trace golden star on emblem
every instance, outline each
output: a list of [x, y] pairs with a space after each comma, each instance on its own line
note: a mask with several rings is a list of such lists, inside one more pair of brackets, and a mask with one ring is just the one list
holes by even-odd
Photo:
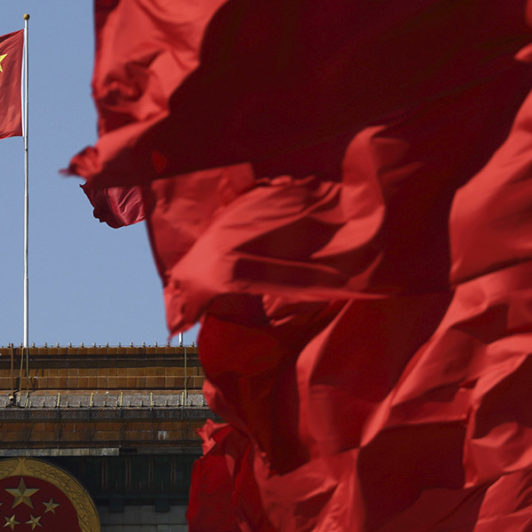
[[51, 501], [45, 502], [43, 502], [43, 503], [46, 508], [45, 512], [43, 513], [52, 512], [54, 515], [55, 513], [55, 509], [60, 506], [59, 503], [55, 503], [53, 499], [53, 498], [49, 500]]
[[31, 496], [35, 494], [40, 489], [32, 489], [26, 488], [23, 478], [21, 477], [20, 481], [17, 488], [6, 488], [5, 490], [13, 496], [14, 500], [11, 508], [14, 508], [20, 504], [24, 504], [28, 506], [33, 509], [33, 505], [31, 500]]
[[30, 520], [26, 521], [25, 525], [26, 524], [30, 524], [32, 526], [32, 530], [34, 530], [38, 525], [38, 527], [42, 527], [42, 526], [39, 522], [42, 516], [40, 516], [34, 517], [34, 516], [30, 514]]
[[5, 521], [4, 527], [8, 527], [12, 530], [14, 530], [15, 526], [15, 525], [20, 524], [19, 522], [15, 520], [15, 515], [10, 516], [12, 517], [5, 517], [6, 523]]
[[4, 54], [0, 55], [0, 72], [3, 72], [2, 66], [1, 64], [2, 62], [8, 54]]

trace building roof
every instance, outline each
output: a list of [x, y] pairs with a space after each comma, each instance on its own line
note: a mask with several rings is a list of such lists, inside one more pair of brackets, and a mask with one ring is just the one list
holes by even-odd
[[20, 347], [9, 346], [0, 348], [0, 429], [4, 433], [0, 450], [20, 449], [125, 447], [166, 446], [200, 449], [197, 430], [207, 418], [216, 418], [208, 407], [202, 392], [204, 377], [196, 346], [53, 346], [30, 347], [26, 350]]

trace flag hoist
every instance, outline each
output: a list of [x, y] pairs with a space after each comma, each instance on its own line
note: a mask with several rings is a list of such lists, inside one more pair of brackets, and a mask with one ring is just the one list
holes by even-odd
[[24, 194], [24, 290], [24, 301], [23, 344], [27, 360], [27, 350], [29, 343], [29, 262], [28, 258], [29, 240], [29, 144], [28, 140], [29, 112], [29, 80], [28, 47], [28, 26], [30, 15], [26, 13], [24, 16], [24, 125], [23, 129], [24, 149], [24, 169], [25, 177], [24, 181], [25, 185]]
[[23, 320], [23, 354], [21, 358], [21, 378], [22, 376], [22, 366], [25, 358], [26, 366], [26, 373], [29, 373], [29, 354], [28, 350], [29, 346], [29, 143], [28, 139], [29, 133], [29, 68], [28, 45], [28, 29], [30, 16], [27, 12], [24, 16], [24, 120], [23, 129], [24, 151], [24, 263], [23, 294], [24, 300], [23, 311], [24, 315]]

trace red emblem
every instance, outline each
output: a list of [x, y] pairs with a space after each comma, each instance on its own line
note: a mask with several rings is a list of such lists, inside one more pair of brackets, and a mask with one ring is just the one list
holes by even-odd
[[62, 470], [39, 460], [24, 458], [4, 460], [0, 462], [0, 530], [54, 532], [61, 530], [72, 532], [100, 532], [100, 527], [97, 512], [92, 499], [76, 479]]

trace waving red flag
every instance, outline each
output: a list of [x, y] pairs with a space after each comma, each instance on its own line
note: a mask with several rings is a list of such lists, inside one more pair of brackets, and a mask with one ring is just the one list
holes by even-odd
[[145, 219], [145, 209], [143, 196], [141, 187], [135, 186], [130, 187], [122, 186], [123, 187], [93, 188], [90, 183], [86, 183], [80, 186], [87, 196], [94, 209], [93, 213], [94, 217], [114, 228], [118, 228], [124, 226], [140, 222]]
[[20, 30], [6, 35], [0, 36], [0, 107], [2, 110], [0, 117], [0, 138], [22, 135], [21, 79], [22, 75], [22, 62], [24, 39], [24, 30]]
[[102, 72], [98, 89], [101, 123], [108, 124], [97, 144], [73, 158], [70, 170], [85, 177], [93, 190], [140, 184], [154, 255], [163, 280], [169, 327], [173, 334], [201, 319], [199, 342], [209, 404], [231, 427], [208, 432], [217, 444], [196, 468], [189, 516], [196, 529], [217, 529], [205, 508], [228, 507], [222, 526], [243, 530], [391, 532], [528, 530], [532, 524], [532, 419], [526, 406], [530, 400], [532, 211], [531, 2], [415, 0], [386, 2], [335, 0], [327, 3], [242, 0], [168, 3], [97, 0]]
[[[204, 27], [213, 13], [224, 0], [211, 0], [207, 2], [179, 4], [167, 3], [163, 6], [149, 0], [137, 0], [133, 2], [96, 0], [95, 6], [96, 56], [92, 83], [93, 95], [99, 114], [98, 128], [100, 139], [97, 148], [87, 148], [72, 160], [70, 171], [90, 178], [92, 164], [100, 165], [99, 159], [109, 150], [111, 158], [130, 149], [138, 137], [168, 116], [170, 96], [198, 64], [198, 49]], [[94, 208], [94, 215], [114, 228], [144, 220], [145, 215], [141, 189], [130, 185], [139, 181], [132, 177], [140, 168], [133, 172], [131, 167], [123, 167], [122, 171], [128, 173], [117, 186], [102, 186], [91, 179], [83, 188]]]

